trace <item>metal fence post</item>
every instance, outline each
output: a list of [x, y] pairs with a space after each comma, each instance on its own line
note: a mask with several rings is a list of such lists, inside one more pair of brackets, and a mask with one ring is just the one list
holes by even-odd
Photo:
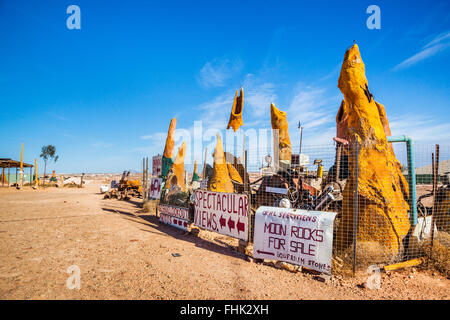
[[434, 216], [436, 213], [437, 207], [436, 209], [437, 203], [436, 199], [437, 193], [437, 188], [439, 168], [439, 146], [440, 145], [436, 144], [436, 148], [435, 155], [433, 163], [434, 164], [433, 169], [433, 202], [431, 218], [431, 229], [430, 250], [430, 256], [429, 261], [431, 260], [432, 256], [433, 245], [434, 239], [434, 225], [435, 221]]
[[357, 241], [358, 221], [358, 187], [359, 165], [359, 146], [358, 141], [356, 138], [355, 145], [355, 174], [354, 197], [354, 202], [353, 209], [354, 207], [353, 218], [353, 275], [355, 274], [356, 268]]

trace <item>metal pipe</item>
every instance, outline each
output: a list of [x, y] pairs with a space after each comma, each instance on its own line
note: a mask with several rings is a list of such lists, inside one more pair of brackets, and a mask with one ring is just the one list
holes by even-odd
[[410, 206], [410, 211], [413, 213], [410, 216], [410, 220], [413, 227], [417, 224], [417, 218], [416, 195], [416, 182], [415, 167], [413, 153], [413, 140], [409, 137], [405, 135], [400, 136], [391, 136], [387, 137], [387, 141], [392, 143], [393, 142], [405, 142], [407, 149], [408, 173], [408, 177], [410, 200], [409, 202]]

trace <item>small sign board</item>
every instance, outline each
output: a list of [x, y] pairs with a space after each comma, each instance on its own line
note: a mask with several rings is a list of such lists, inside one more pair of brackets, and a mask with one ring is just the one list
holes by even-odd
[[301, 166], [305, 166], [309, 164], [309, 156], [304, 154], [292, 154], [291, 157], [291, 165], [295, 167]]
[[248, 242], [248, 231], [249, 209], [248, 199], [247, 195], [243, 194], [227, 193], [215, 192], [197, 189], [195, 192], [195, 207], [194, 224], [198, 227], [243, 240]]
[[256, 211], [255, 217], [254, 240], [254, 250], [253, 255], [255, 258], [276, 260], [283, 261], [298, 265], [324, 273], [331, 274], [331, 264], [333, 240], [333, 225], [336, 214], [335, 212], [314, 211], [262, 206]]
[[188, 208], [180, 207], [173, 206], [164, 204], [159, 204], [158, 206], [159, 220], [164, 223], [183, 230], [187, 231], [189, 223], [189, 214]]
[[162, 173], [162, 156], [160, 155], [156, 156], [155, 155], [152, 159], [152, 176], [154, 176], [159, 177]]
[[208, 179], [202, 179], [200, 183], [200, 189], [207, 189]]
[[149, 193], [149, 197], [155, 199], [159, 199], [160, 197], [161, 188], [162, 182], [162, 178], [152, 178], [151, 180]]
[[266, 186], [266, 192], [281, 194], [286, 195], [288, 192], [289, 191], [285, 188], [278, 188], [274, 187]]

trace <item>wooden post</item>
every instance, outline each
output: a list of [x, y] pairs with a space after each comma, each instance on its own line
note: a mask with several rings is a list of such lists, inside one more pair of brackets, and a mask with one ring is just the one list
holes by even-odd
[[145, 190], [145, 156], [142, 160], [142, 184], [143, 200], [143, 204], [145, 201], [145, 196], [144, 198]]
[[148, 171], [149, 167], [148, 166], [148, 156], [146, 159], [146, 181], [145, 179], [146, 186], [145, 201], [148, 201], [148, 192], [149, 188], [148, 181]]
[[39, 184], [38, 172], [37, 169], [37, 160], [35, 157], [35, 187], [38, 188]]
[[247, 172], [247, 152], [245, 149], [244, 154], [244, 180], [243, 178], [244, 184], [244, 192], [248, 193], [248, 189]]
[[206, 166], [207, 150], [208, 150], [206, 146], [204, 156], [204, 163], [202, 175], [202, 179], [205, 179], [206, 170]]
[[23, 186], [23, 142], [21, 148], [21, 152], [20, 169], [19, 173], [20, 179], [20, 185], [18, 184], [19, 189], [21, 189]]
[[434, 238], [434, 216], [436, 212], [437, 202], [436, 196], [437, 194], [437, 185], [438, 181], [439, 165], [439, 146], [440, 145], [436, 144], [436, 150], [435, 152], [436, 154], [434, 158], [433, 165], [434, 163], [433, 174], [433, 204], [431, 218], [431, 226], [430, 253], [430, 257], [429, 261], [430, 261], [432, 257], [432, 253]]

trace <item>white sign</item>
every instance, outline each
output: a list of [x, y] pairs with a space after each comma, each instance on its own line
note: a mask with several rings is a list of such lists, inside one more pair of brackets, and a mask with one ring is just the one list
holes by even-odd
[[208, 179], [202, 179], [200, 183], [200, 188], [203, 189], [207, 189]]
[[196, 189], [195, 192], [195, 207], [194, 224], [199, 227], [246, 241], [248, 241], [248, 229], [249, 209], [248, 198], [245, 194], [223, 193]]
[[160, 194], [162, 182], [162, 178], [152, 178], [151, 181], [149, 193], [150, 198], [157, 199], [161, 198], [160, 197]]
[[283, 195], [287, 194], [288, 190], [285, 188], [279, 188], [266, 186], [266, 192], [276, 193], [281, 194], [285, 194]]
[[328, 274], [332, 273], [331, 272], [332, 244], [333, 240], [333, 225], [336, 214], [335, 212], [311, 211], [305, 210], [260, 206], [256, 212], [255, 219], [254, 248], [253, 257], [258, 258], [285, 261], [290, 263], [299, 265]]
[[152, 159], [152, 175], [158, 177], [162, 174], [162, 156], [154, 156]]
[[162, 222], [186, 231], [188, 230], [189, 218], [189, 213], [188, 208], [178, 207], [162, 204], [158, 205], [159, 220]]

